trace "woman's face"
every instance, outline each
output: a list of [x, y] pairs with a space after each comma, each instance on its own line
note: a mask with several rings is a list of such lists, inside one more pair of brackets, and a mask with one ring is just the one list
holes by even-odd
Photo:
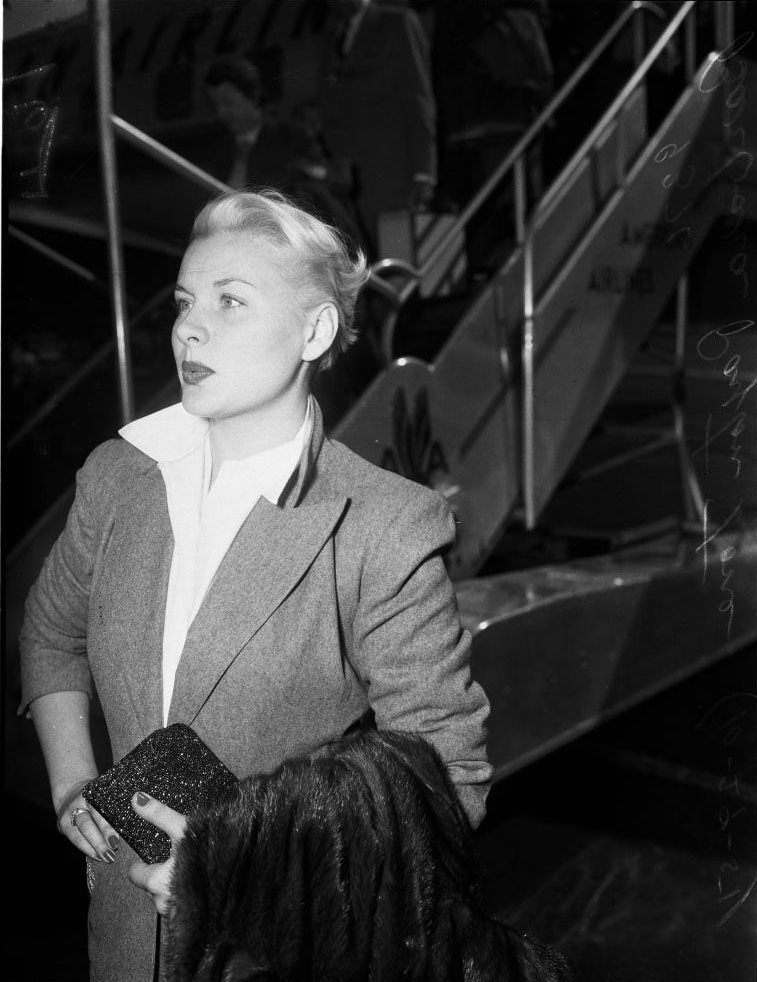
[[283, 261], [267, 242], [243, 232], [218, 233], [192, 242], [184, 255], [175, 292], [178, 315], [172, 331], [172, 346], [182, 388], [182, 402], [187, 412], [213, 420], [248, 416], [251, 421], [279, 408], [286, 413], [307, 389], [308, 362], [313, 356], [308, 317], [298, 303], [296, 293], [282, 266]]

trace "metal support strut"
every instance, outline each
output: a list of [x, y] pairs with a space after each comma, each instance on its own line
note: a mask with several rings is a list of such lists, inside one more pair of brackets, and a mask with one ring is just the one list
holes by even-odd
[[120, 415], [123, 425], [134, 419], [134, 408], [129, 331], [124, 280], [124, 267], [120, 223], [114, 135], [112, 124], [112, 80], [110, 46], [111, 42], [109, 0], [90, 0], [90, 11], [94, 36], [98, 129], [102, 166], [104, 199], [108, 232], [108, 249], [116, 349], [117, 353], [120, 400]]
[[688, 273], [684, 272], [678, 280], [676, 294], [676, 315], [675, 348], [671, 398], [673, 417], [674, 433], [679, 455], [684, 504], [687, 521], [692, 522], [697, 520], [701, 523], [704, 517], [704, 497], [688, 449], [685, 426], [684, 405], [686, 394], [685, 386], [686, 376], [685, 356], [688, 319]]

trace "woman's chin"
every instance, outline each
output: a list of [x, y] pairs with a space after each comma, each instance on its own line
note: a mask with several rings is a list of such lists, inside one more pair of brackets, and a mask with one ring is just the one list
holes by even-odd
[[198, 389], [200, 388], [196, 386], [182, 385], [182, 404], [185, 410], [191, 414], [206, 417], [212, 415], [212, 408], [211, 403]]

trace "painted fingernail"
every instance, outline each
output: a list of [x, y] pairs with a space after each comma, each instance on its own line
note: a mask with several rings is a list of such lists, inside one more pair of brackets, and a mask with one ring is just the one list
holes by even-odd
[[136, 795], [136, 801], [138, 805], [143, 806], [147, 805], [150, 800], [149, 796], [143, 792], [138, 792]]
[[110, 864], [114, 863], [115, 859], [115, 855], [112, 850], [106, 850], [103, 856], [103, 860]]
[[118, 849], [120, 841], [118, 836], [115, 834], [113, 834], [108, 837], [108, 841], [110, 845], [114, 850]]

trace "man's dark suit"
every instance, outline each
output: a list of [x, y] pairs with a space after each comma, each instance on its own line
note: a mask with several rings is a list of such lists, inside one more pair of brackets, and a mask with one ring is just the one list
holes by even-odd
[[424, 174], [436, 179], [436, 127], [435, 106], [430, 77], [428, 43], [419, 20], [413, 12], [391, 7], [370, 6], [365, 10], [349, 50], [342, 56], [338, 50], [338, 24], [326, 36], [321, 95], [324, 140], [332, 157], [350, 159], [356, 167], [359, 186], [359, 203], [366, 229], [374, 236], [379, 212], [408, 206], [413, 196], [415, 174]]

